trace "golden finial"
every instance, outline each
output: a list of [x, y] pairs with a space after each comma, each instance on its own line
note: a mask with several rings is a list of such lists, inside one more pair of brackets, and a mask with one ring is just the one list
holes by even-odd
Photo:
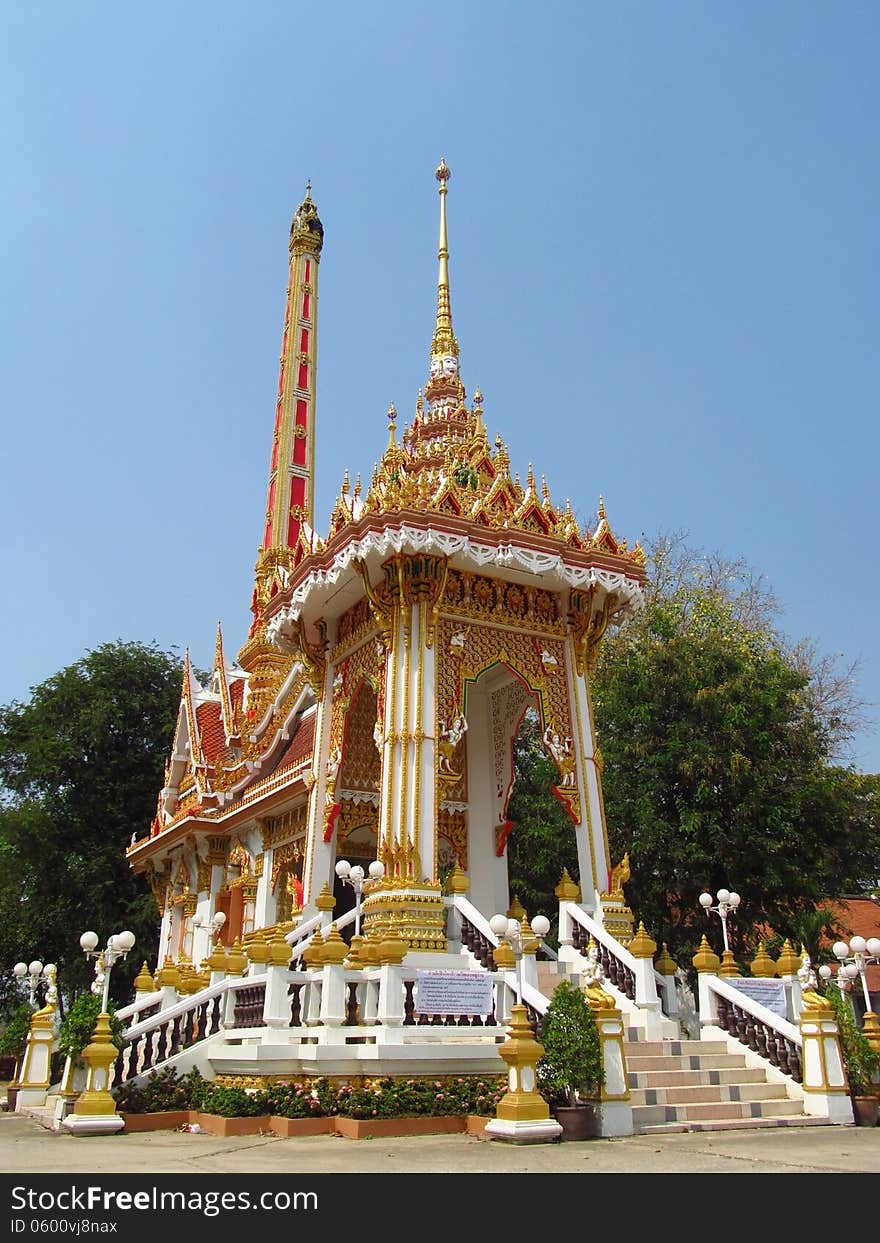
[[545, 474], [544, 476], [542, 473], [542, 485], [541, 485], [543, 501], [545, 505], [550, 505], [550, 496]]
[[305, 197], [308, 201], [311, 197], [311, 182], [309, 178], [306, 184], [306, 188]]
[[604, 499], [602, 495], [600, 495], [599, 502], [598, 513], [598, 517], [600, 521], [606, 519], [606, 513], [604, 503]]
[[446, 205], [447, 183], [452, 174], [442, 157], [435, 174], [439, 183], [440, 205], [440, 222], [438, 252], [439, 269], [438, 274], [438, 295], [435, 331], [431, 347], [431, 357], [446, 355], [458, 356], [458, 345], [452, 330], [452, 324], [449, 283], [448, 260], [449, 256], [447, 234]]
[[527, 480], [527, 487], [531, 492], [535, 492], [536, 487], [532, 463], [528, 463]]
[[360, 498], [362, 490], [361, 472], [358, 472], [356, 478], [354, 493], [355, 498]]
[[474, 408], [475, 410], [482, 407], [484, 398], [479, 386], [474, 389], [473, 398]]
[[389, 406], [387, 413], [389, 437], [386, 453], [396, 449], [396, 443], [395, 436], [397, 411], [393, 402]]
[[348, 468], [345, 468], [341, 491], [343, 496], [349, 493], [350, 485], [349, 473]]

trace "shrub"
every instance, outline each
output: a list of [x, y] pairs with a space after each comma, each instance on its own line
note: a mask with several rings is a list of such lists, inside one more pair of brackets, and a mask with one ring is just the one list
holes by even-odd
[[[101, 1009], [101, 998], [95, 994], [87, 992], [79, 995], [72, 1004], [60, 1023], [57, 1046], [58, 1051], [67, 1057], [77, 1057], [91, 1041]], [[116, 1016], [115, 1005], [108, 1001], [108, 1010], [110, 1017], [110, 1032], [112, 1041], [118, 1051], [125, 1045], [124, 1026]]]
[[120, 1112], [133, 1113], [195, 1109], [228, 1117], [239, 1116], [319, 1117], [339, 1115], [359, 1119], [419, 1116], [492, 1115], [507, 1086], [504, 1075], [481, 1078], [474, 1076], [405, 1079], [386, 1077], [365, 1080], [356, 1084], [331, 1082], [327, 1077], [272, 1084], [256, 1092], [239, 1086], [218, 1086], [204, 1079], [195, 1069], [181, 1080], [172, 1067], [151, 1074], [143, 1086], [122, 1085], [113, 1091]]
[[605, 1080], [600, 1036], [592, 1010], [582, 990], [566, 978], [556, 986], [541, 1024], [538, 1039], [545, 1049], [536, 1066], [539, 1090], [551, 1106], [574, 1106], [582, 1099], [595, 1096]]
[[30, 1024], [30, 1019], [34, 1011], [28, 1002], [24, 1002], [13, 1011], [0, 1037], [0, 1053], [19, 1059], [24, 1055]]
[[880, 1095], [880, 1091], [876, 1079], [880, 1061], [856, 1020], [849, 999], [836, 987], [832, 986], [827, 989], [825, 996], [831, 1003], [834, 1009], [838, 1027], [840, 1043], [851, 1096], [865, 1096]]
[[204, 1099], [213, 1086], [205, 1080], [197, 1069], [192, 1069], [184, 1078], [179, 1078], [173, 1068], [167, 1067], [160, 1071], [151, 1073], [146, 1082], [140, 1086], [130, 1083], [121, 1085], [113, 1091], [117, 1107], [123, 1113], [142, 1113], [200, 1109]]

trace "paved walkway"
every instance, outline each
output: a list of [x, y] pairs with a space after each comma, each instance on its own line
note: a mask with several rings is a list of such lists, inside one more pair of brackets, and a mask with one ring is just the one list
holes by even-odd
[[[0, 1173], [93, 1173], [98, 1167], [119, 1173], [212, 1174], [452, 1173], [641, 1173], [649, 1174], [740, 1173], [803, 1174], [860, 1172], [880, 1175], [880, 1127], [809, 1126], [759, 1130], [675, 1134], [535, 1145], [515, 1145], [463, 1135], [354, 1140], [328, 1135], [284, 1140], [270, 1135], [229, 1138], [169, 1131], [89, 1137], [52, 1132], [27, 1116], [0, 1112]], [[874, 1189], [880, 1197], [880, 1177]]]

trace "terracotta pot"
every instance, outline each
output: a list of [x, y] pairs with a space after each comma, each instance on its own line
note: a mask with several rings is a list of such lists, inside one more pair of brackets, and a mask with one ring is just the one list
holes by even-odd
[[595, 1111], [593, 1106], [589, 1104], [580, 1104], [573, 1106], [558, 1106], [553, 1109], [553, 1115], [562, 1128], [561, 1141], [579, 1141], [594, 1138], [597, 1132], [597, 1124]]
[[464, 1116], [382, 1118], [370, 1119], [355, 1119], [338, 1116], [334, 1119], [336, 1132], [344, 1136], [357, 1139], [371, 1137], [380, 1138], [449, 1133], [462, 1133], [466, 1128]]
[[876, 1096], [852, 1096], [852, 1101], [854, 1117], [856, 1125], [874, 1127], [878, 1126], [878, 1114], [880, 1114], [880, 1099]]

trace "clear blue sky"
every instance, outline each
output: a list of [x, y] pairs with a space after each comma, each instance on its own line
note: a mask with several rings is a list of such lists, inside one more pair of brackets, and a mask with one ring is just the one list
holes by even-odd
[[[243, 642], [265, 496], [291, 218], [308, 177], [326, 229], [320, 296], [316, 527], [323, 533], [345, 467], [368, 474], [387, 441], [385, 410], [392, 399], [407, 420], [426, 371], [435, 300], [437, 199], [433, 171], [442, 153], [454, 171], [449, 195], [452, 301], [466, 387], [484, 390], [487, 428], [507, 439], [514, 470], [546, 473], [553, 497], [587, 516], [603, 493], [613, 527], [631, 540], [683, 528], [697, 544], [749, 562], [779, 594], [784, 630], [861, 663], [859, 692], [875, 706], [880, 699], [877, 461], [878, 327], [877, 282], [880, 8], [874, 3], [500, 3], [213, 3], [6, 5], [0, 26], [3, 294], [0, 310], [0, 572], [0, 703], [27, 696], [30, 687], [106, 640], [155, 640], [210, 666], [218, 617], [232, 653]], [[852, 761], [880, 772], [877, 724], [860, 733]]]

